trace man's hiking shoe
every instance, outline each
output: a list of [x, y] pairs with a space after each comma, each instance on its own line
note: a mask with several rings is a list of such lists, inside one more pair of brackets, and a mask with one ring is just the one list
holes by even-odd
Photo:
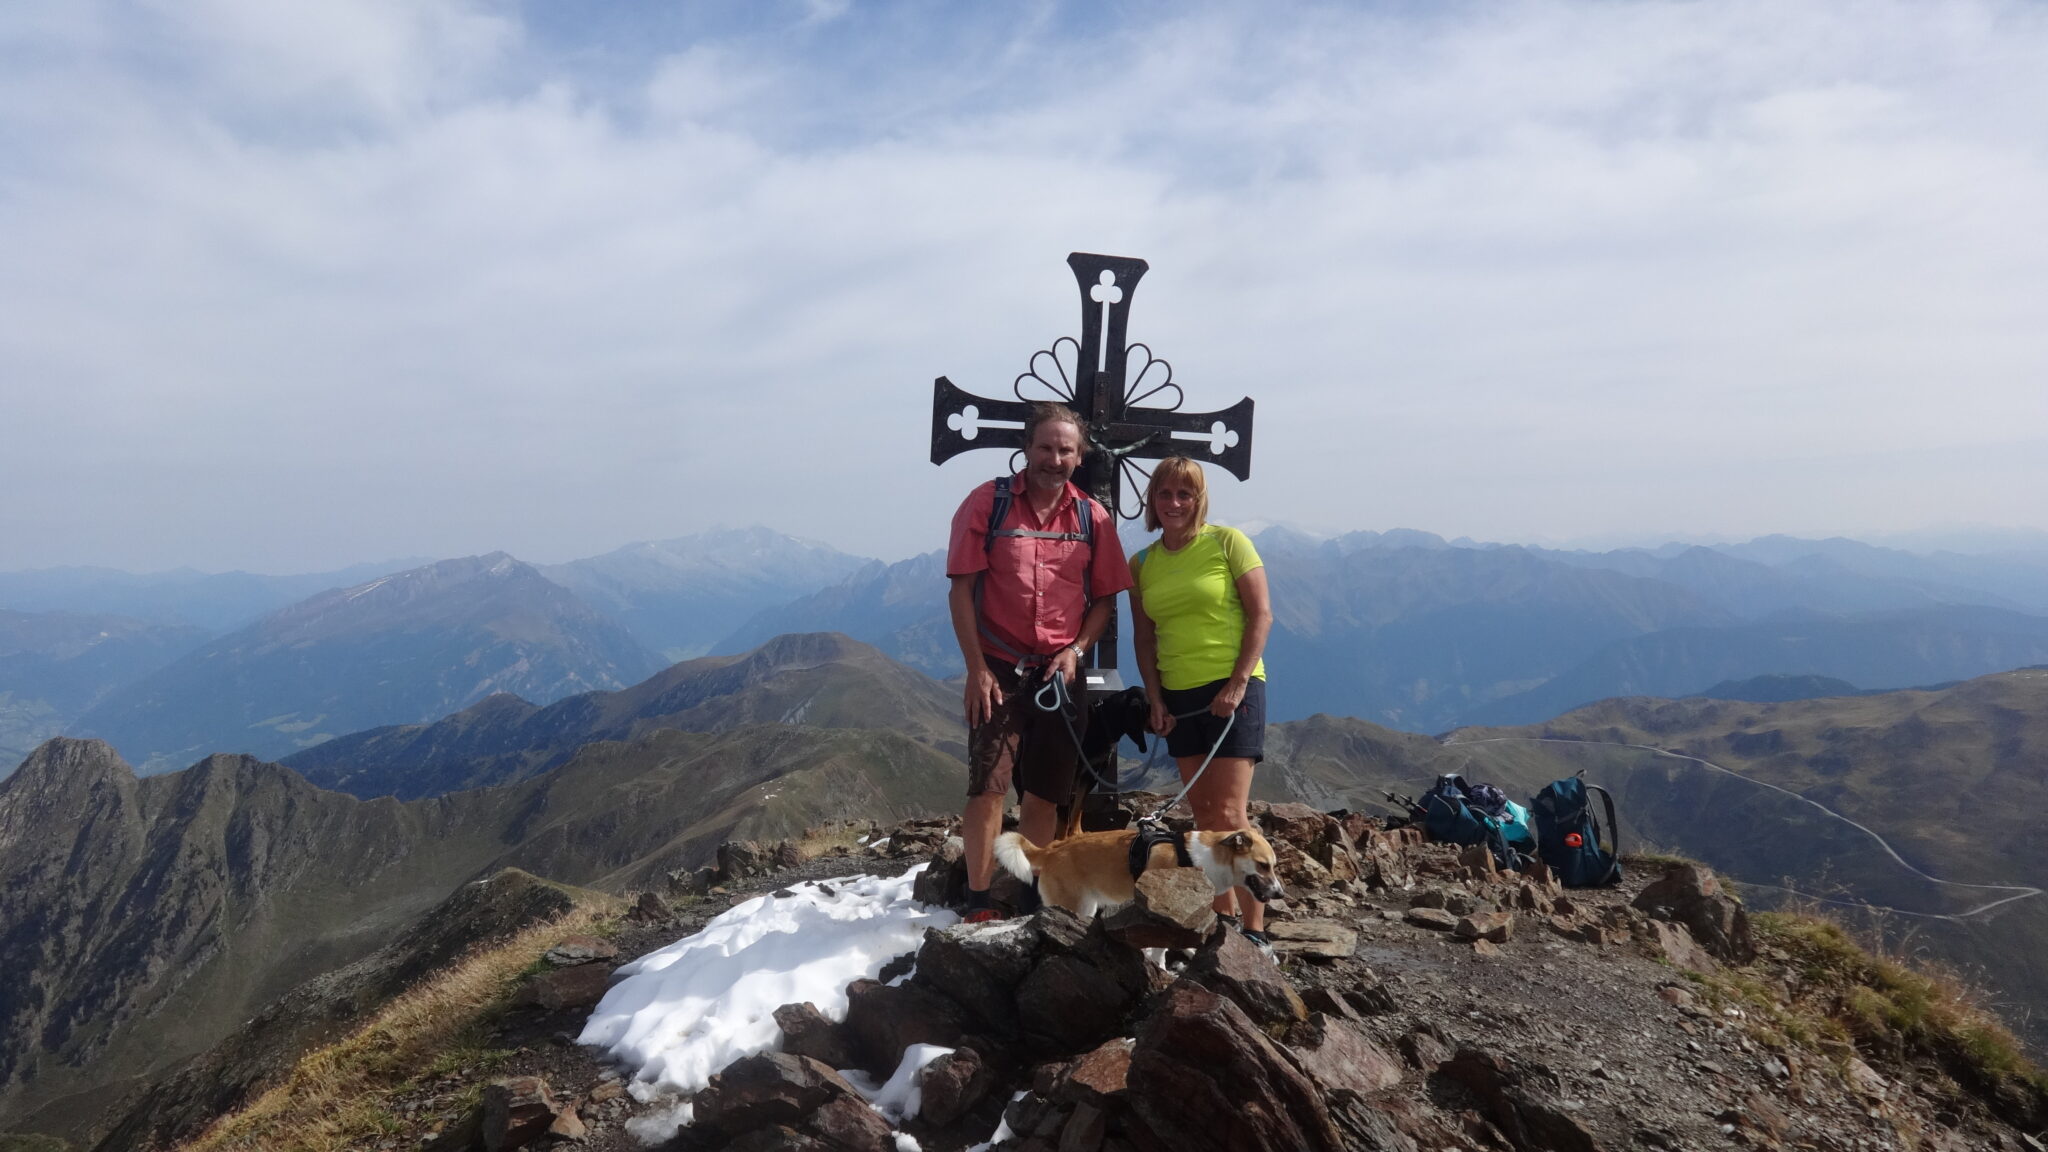
[[1004, 914], [995, 908], [984, 907], [968, 910], [963, 917], [963, 922], [970, 924], [976, 924], [1004, 920]]
[[1240, 933], [1256, 947], [1266, 960], [1273, 963], [1277, 966], [1278, 962], [1276, 954], [1269, 937], [1264, 931], [1257, 931], [1245, 929], [1240, 929]]

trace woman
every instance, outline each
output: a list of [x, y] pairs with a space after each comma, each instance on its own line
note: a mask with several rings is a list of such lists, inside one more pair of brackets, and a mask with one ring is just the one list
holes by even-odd
[[[1208, 496], [1202, 467], [1186, 457], [1168, 457], [1154, 471], [1146, 494], [1145, 525], [1161, 538], [1131, 557], [1134, 644], [1150, 707], [1152, 730], [1164, 736], [1184, 783], [1202, 771], [1188, 795], [1198, 831], [1249, 828], [1246, 812], [1254, 765], [1262, 759], [1265, 706], [1263, 652], [1272, 620], [1265, 570], [1250, 540], [1237, 529], [1207, 523]], [[1263, 907], [1241, 887], [1217, 899], [1217, 912], [1242, 915], [1243, 932], [1268, 952]], [[1214, 747], [1214, 759], [1200, 768]]]

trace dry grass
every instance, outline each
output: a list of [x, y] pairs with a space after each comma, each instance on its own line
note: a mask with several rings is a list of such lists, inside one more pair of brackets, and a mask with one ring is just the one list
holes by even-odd
[[603, 929], [613, 909], [579, 906], [553, 921], [529, 927], [499, 945], [473, 953], [450, 968], [399, 995], [348, 1038], [303, 1056], [288, 1078], [239, 1111], [215, 1122], [198, 1138], [181, 1146], [181, 1152], [341, 1152], [358, 1149], [397, 1132], [402, 1125], [387, 1103], [421, 1081], [463, 1070], [488, 1068], [505, 1056], [483, 1047], [488, 1025], [541, 954], [568, 935]]
[[1783, 950], [1791, 959], [1810, 997], [1829, 1000], [1825, 1011], [1861, 1047], [1872, 1052], [1889, 1050], [1932, 1056], [1959, 1079], [1987, 1089], [2011, 1082], [2048, 1094], [2048, 1076], [2027, 1058], [2019, 1041], [1954, 973], [1933, 965], [1865, 951], [1839, 922], [1806, 914], [1762, 913], [1753, 918], [1759, 941]]

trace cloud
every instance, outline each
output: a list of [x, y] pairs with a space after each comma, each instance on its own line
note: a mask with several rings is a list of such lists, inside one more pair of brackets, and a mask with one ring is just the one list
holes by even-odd
[[725, 522], [757, 521], [891, 557], [934, 546], [949, 508], [997, 459], [923, 463], [932, 376], [993, 395], [1078, 318], [1064, 254], [1078, 248], [1148, 257], [1131, 333], [1172, 361], [1196, 408], [1259, 399], [1254, 483], [1218, 487], [1223, 514], [1521, 539], [1642, 528], [1721, 532], [1906, 528], [1935, 519], [2048, 524], [2013, 488], [2043, 490], [2048, 354], [2028, 305], [2048, 264], [2040, 230], [2048, 15], [2022, 3], [1576, 4], [1086, 10], [768, 9], [680, 30], [645, 9], [594, 46], [491, 5], [209, 3], [17, 9], [0, 26], [0, 238], [0, 405], [0, 568], [66, 562], [314, 567], [379, 555], [508, 550], [547, 560]]

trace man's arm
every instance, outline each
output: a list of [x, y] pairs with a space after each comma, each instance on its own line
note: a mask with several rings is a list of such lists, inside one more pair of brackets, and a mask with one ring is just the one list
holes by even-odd
[[1003, 702], [1003, 695], [994, 675], [986, 665], [979, 639], [979, 628], [974, 602], [974, 586], [978, 573], [950, 577], [949, 606], [954, 632], [966, 666], [966, 682], [964, 701], [966, 719], [971, 729], [986, 722]]

